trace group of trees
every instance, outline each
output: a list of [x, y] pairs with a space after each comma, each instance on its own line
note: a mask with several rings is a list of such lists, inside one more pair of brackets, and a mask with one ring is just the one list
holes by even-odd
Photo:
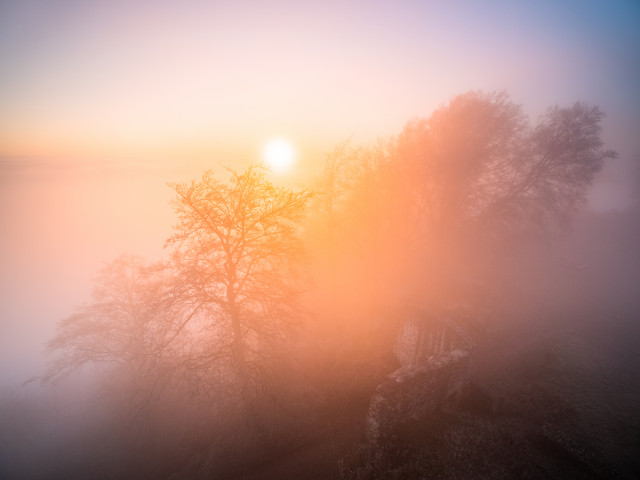
[[121, 257], [106, 267], [96, 281], [93, 299], [61, 323], [49, 346], [54, 355], [44, 379], [54, 381], [87, 364], [107, 365], [121, 373], [144, 403], [165, 390], [178, 388], [188, 396], [214, 398], [242, 404], [246, 415], [255, 415], [256, 399], [275, 382], [292, 334], [324, 316], [338, 318], [343, 323], [377, 307], [428, 296], [427, 292], [456, 274], [453, 260], [464, 255], [466, 244], [496, 246], [548, 232], [564, 224], [584, 201], [594, 176], [613, 152], [604, 150], [600, 135], [601, 111], [579, 102], [567, 108], [553, 107], [532, 127], [521, 109], [503, 93], [470, 92], [454, 98], [427, 118], [410, 121], [398, 136], [362, 148], [345, 142], [327, 155], [324, 171], [310, 190], [294, 191], [271, 184], [261, 166], [251, 166], [242, 172], [230, 172], [228, 182], [208, 172], [192, 183], [171, 185], [177, 195], [172, 203], [179, 220], [175, 233], [166, 241], [171, 253], [165, 261], [150, 263], [132, 256]]
[[91, 302], [60, 323], [57, 334], [48, 345], [50, 349], [61, 353], [51, 363], [44, 380], [56, 380], [87, 364], [113, 365], [133, 390], [138, 401], [147, 406], [150, 397], [170, 387], [183, 389], [189, 394], [205, 394], [233, 401], [244, 400], [247, 413], [269, 374], [279, 343], [284, 341], [304, 316], [299, 299], [306, 289], [303, 266], [304, 254], [298, 231], [309, 193], [293, 192], [273, 185], [266, 180], [264, 169], [252, 166], [242, 173], [231, 172], [230, 181], [225, 183], [214, 178], [211, 172], [205, 173], [200, 181], [172, 185], [176, 193], [174, 206], [180, 222], [166, 244], [174, 247], [168, 260], [154, 264], [130, 255], [122, 256], [104, 268], [97, 279]]
[[[432, 291], [447, 287], [448, 278], [468, 274], [462, 270], [474, 259], [532, 239], [546, 238], [566, 227], [572, 214], [585, 203], [587, 193], [595, 175], [615, 153], [604, 149], [600, 136], [603, 114], [596, 108], [579, 102], [567, 108], [551, 107], [532, 127], [519, 105], [513, 103], [505, 93], [470, 92], [456, 97], [429, 117], [413, 120], [397, 136], [368, 147], [354, 147], [343, 143], [327, 156], [324, 174], [318, 184], [315, 204], [320, 243], [331, 258], [332, 279], [350, 277], [350, 285], [369, 285], [368, 291], [360, 291], [364, 303], [395, 293], [395, 300], [414, 301], [409, 296], [425, 297], [425, 289]], [[343, 273], [349, 265], [359, 280]], [[342, 274], [335, 271], [339, 264]]]

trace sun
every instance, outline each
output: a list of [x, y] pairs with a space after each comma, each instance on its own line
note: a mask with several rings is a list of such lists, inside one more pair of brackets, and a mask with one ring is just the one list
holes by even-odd
[[269, 168], [275, 172], [285, 172], [289, 170], [295, 161], [296, 157], [296, 153], [292, 144], [287, 140], [279, 138], [270, 140], [263, 148], [263, 161]]

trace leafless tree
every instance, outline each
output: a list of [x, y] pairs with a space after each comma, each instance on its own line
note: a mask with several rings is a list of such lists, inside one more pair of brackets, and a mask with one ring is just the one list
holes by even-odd
[[215, 178], [212, 172], [205, 173], [201, 180], [185, 184], [172, 185], [177, 195], [173, 204], [180, 220], [168, 244], [176, 247], [173, 258], [182, 287], [181, 296], [197, 305], [203, 305], [212, 312], [208, 318], [208, 328], [214, 332], [223, 332], [212, 353], [218, 359], [227, 360], [243, 398], [250, 398], [262, 384], [274, 359], [278, 342], [284, 340], [302, 318], [301, 297], [307, 286], [304, 268], [305, 256], [299, 236], [300, 223], [310, 194], [304, 191], [296, 192], [274, 185], [266, 179], [264, 170], [257, 166], [251, 166], [241, 173], [231, 172], [230, 182], [223, 182]]
[[614, 157], [616, 153], [604, 149], [600, 138], [602, 114], [598, 108], [579, 103], [567, 108], [551, 107], [535, 127], [530, 126], [519, 105], [513, 103], [505, 93], [470, 92], [456, 97], [447, 105], [435, 111], [429, 119], [410, 122], [395, 142], [394, 162], [409, 163], [416, 175], [412, 189], [422, 196], [426, 224], [431, 231], [448, 231], [463, 224], [476, 226], [496, 236], [510, 236], [542, 232], [566, 222], [579, 206], [583, 204], [592, 181], [606, 159]]
[[[411, 289], [417, 280], [436, 296], [446, 283], [466, 274], [474, 258], [488, 258], [479, 252], [496, 253], [506, 245], [518, 245], [522, 239], [545, 238], [567, 225], [573, 213], [583, 204], [596, 174], [615, 153], [604, 148], [600, 135], [603, 115], [598, 108], [579, 103], [566, 108], [552, 107], [532, 126], [520, 107], [505, 93], [486, 93], [474, 91], [455, 97], [428, 117], [411, 120], [399, 135], [369, 147], [337, 149], [327, 162], [327, 184], [347, 186], [338, 198], [329, 187], [326, 194], [333, 202], [329, 211], [332, 224], [341, 226], [340, 235], [333, 235], [335, 251], [344, 252], [341, 266], [358, 265], [352, 272], [339, 272], [337, 278], [350, 276], [352, 285], [374, 284], [364, 296], [371, 301], [381, 301], [396, 289], [401, 296], [415, 295], [401, 286], [403, 282]], [[334, 164], [350, 166], [336, 170]]]
[[137, 408], [142, 408], [165, 388], [176, 379], [185, 380], [184, 369], [189, 363], [187, 347], [194, 333], [186, 331], [185, 326], [197, 316], [199, 309], [176, 301], [174, 276], [170, 267], [162, 262], [150, 263], [131, 255], [123, 255], [104, 267], [96, 278], [91, 301], [78, 309], [74, 314], [60, 322], [56, 334], [47, 345], [52, 357], [47, 370], [40, 380], [55, 383], [72, 372], [86, 366], [93, 366], [103, 371], [107, 370], [132, 397]]
[[107, 366], [132, 382], [135, 392], [143, 392], [147, 399], [162, 386], [185, 389], [192, 394], [213, 393], [230, 398], [239, 393], [247, 399], [263, 384], [283, 342], [304, 315], [300, 300], [308, 285], [304, 264], [306, 257], [298, 235], [309, 193], [292, 191], [271, 185], [260, 167], [252, 166], [242, 173], [232, 173], [229, 182], [218, 181], [210, 171], [204, 174], [201, 181], [172, 185], [177, 195], [173, 203], [180, 220], [175, 233], [166, 243], [175, 247], [169, 262], [147, 263], [135, 256], [122, 256], [104, 268], [96, 280], [92, 300], [62, 322], [48, 347], [53, 356], [43, 381], [55, 381], [88, 364]]

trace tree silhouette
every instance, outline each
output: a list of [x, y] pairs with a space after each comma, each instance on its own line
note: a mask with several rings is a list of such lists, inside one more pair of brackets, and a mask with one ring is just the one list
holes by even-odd
[[226, 360], [242, 396], [247, 399], [253, 396], [262, 384], [275, 357], [274, 350], [280, 341], [286, 338], [301, 317], [300, 299], [307, 285], [303, 268], [305, 255], [298, 234], [309, 193], [293, 191], [275, 186], [266, 179], [264, 170], [257, 166], [251, 166], [242, 173], [232, 172], [228, 184], [217, 180], [211, 172], [204, 173], [201, 181], [172, 185], [177, 195], [173, 203], [180, 220], [168, 244], [176, 247], [173, 257], [182, 286], [181, 296], [196, 305], [205, 305], [212, 313], [208, 319], [208, 326], [220, 340], [214, 347], [216, 359]]
[[604, 115], [598, 108], [581, 103], [576, 103], [569, 108], [551, 107], [535, 127], [529, 131], [523, 157], [512, 162], [507, 174], [502, 174], [499, 180], [495, 174], [487, 178], [492, 178], [495, 186], [482, 210], [478, 215], [478, 219], [491, 227], [498, 228], [505, 224], [521, 224], [527, 221], [536, 228], [548, 225], [565, 225], [577, 208], [586, 202], [586, 195], [596, 173], [600, 171], [606, 159], [615, 158], [617, 153], [604, 149], [600, 136], [601, 128], [600, 123]]
[[409, 164], [415, 180], [410, 188], [424, 198], [422, 214], [430, 232], [447, 232], [463, 225], [473, 225], [497, 236], [509, 236], [542, 232], [566, 222], [577, 207], [584, 203], [588, 189], [606, 159], [614, 157], [615, 153], [604, 149], [600, 138], [602, 114], [598, 108], [579, 103], [567, 108], [551, 107], [535, 127], [530, 127], [519, 105], [514, 104], [505, 93], [470, 92], [454, 98], [449, 104], [435, 111], [429, 119], [410, 122], [396, 140], [391, 161], [397, 164]]
[[216, 393], [218, 397], [236, 398], [239, 392], [248, 402], [264, 384], [272, 366], [282, 352], [278, 350], [304, 314], [300, 301], [307, 287], [304, 250], [298, 235], [309, 193], [292, 191], [271, 185], [260, 167], [252, 166], [240, 174], [233, 172], [229, 183], [216, 180], [211, 172], [204, 173], [201, 181], [172, 185], [177, 195], [173, 203], [180, 220], [175, 233], [166, 243], [175, 246], [170, 262], [149, 264], [137, 257], [124, 255], [105, 267], [96, 279], [92, 301], [61, 322], [48, 347], [54, 356], [42, 380], [55, 381], [86, 364], [109, 365], [130, 379], [135, 393], [149, 398], [171, 382], [173, 386], [198, 394]]
[[[362, 294], [365, 303], [377, 302], [388, 303], [404, 296], [418, 295], [413, 287], [420, 284], [436, 298], [442, 290], [451, 290], [448, 285], [468, 276], [475, 260], [499, 253], [506, 246], [516, 246], [531, 239], [544, 239], [567, 225], [573, 213], [583, 204], [595, 176], [607, 159], [615, 157], [615, 153], [604, 149], [600, 134], [603, 115], [597, 108], [579, 102], [567, 108], [552, 107], [533, 125], [506, 93], [486, 93], [473, 91], [456, 97], [427, 117], [410, 121], [399, 135], [371, 146], [358, 148], [338, 148], [328, 159], [323, 194], [331, 203], [331, 209], [319, 210], [333, 225], [341, 225], [340, 235], [333, 234], [331, 241], [334, 252], [344, 252], [338, 264], [342, 270], [331, 277], [349, 279], [352, 296], [368, 284], [375, 286]], [[334, 195], [333, 185], [347, 186], [340, 196]], [[348, 272], [347, 265], [358, 265]]]
[[47, 346], [50, 353], [55, 354], [42, 380], [55, 382], [85, 365], [107, 366], [115, 369], [122, 379], [127, 378], [136, 395], [165, 384], [176, 370], [175, 366], [180, 353], [172, 341], [182, 329], [180, 309], [170, 292], [173, 287], [172, 273], [162, 262], [149, 263], [136, 256], [123, 255], [107, 265], [102, 269], [96, 279], [91, 302], [79, 308], [74, 314], [60, 322], [56, 334]]

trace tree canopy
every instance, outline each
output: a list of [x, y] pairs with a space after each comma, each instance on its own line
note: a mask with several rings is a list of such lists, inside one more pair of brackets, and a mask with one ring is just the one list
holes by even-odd
[[429, 118], [410, 122], [399, 136], [394, 139], [390, 159], [392, 163], [407, 163], [415, 176], [413, 188], [423, 200], [425, 219], [432, 230], [445, 229], [455, 223], [471, 222], [501, 235], [531, 233], [531, 228], [540, 231], [565, 223], [578, 207], [584, 204], [588, 190], [605, 160], [615, 156], [614, 152], [603, 149], [600, 123], [604, 115], [596, 108], [579, 102], [567, 108], [551, 107], [533, 127], [528, 122], [520, 106], [512, 102], [505, 93], [470, 92], [456, 97], [447, 105], [435, 111]]
[[[577, 102], [569, 107], [551, 107], [532, 125], [520, 106], [512, 101], [506, 93], [486, 93], [474, 91], [457, 96], [427, 117], [411, 120], [397, 136], [363, 147], [342, 144], [328, 156], [325, 171], [319, 182], [316, 210], [317, 221], [327, 226], [324, 237], [332, 244], [329, 265], [342, 265], [331, 277], [352, 286], [354, 296], [360, 295], [365, 303], [386, 298], [406, 298], [406, 285], [410, 283], [415, 295], [423, 297], [414, 287], [433, 292], [441, 288], [447, 277], [466, 276], [473, 257], [484, 258], [487, 249], [499, 251], [505, 246], [514, 246], [536, 239], [545, 239], [566, 227], [574, 213], [585, 203], [590, 186], [606, 160], [615, 157], [615, 153], [604, 148], [600, 135], [603, 113], [596, 107]], [[346, 291], [340, 287], [332, 291]]]
[[176, 246], [173, 258], [183, 290], [182, 295], [216, 311], [209, 320], [211, 328], [224, 332], [218, 353], [231, 360], [230, 367], [237, 375], [242, 391], [258, 385], [272, 357], [270, 345], [287, 336], [302, 316], [300, 297], [306, 288], [303, 268], [304, 252], [299, 236], [299, 224], [303, 218], [305, 205], [310, 195], [306, 191], [298, 192], [275, 186], [266, 180], [264, 169], [252, 165], [242, 173], [232, 172], [229, 183], [216, 180], [211, 172], [204, 173], [201, 181], [173, 185], [177, 195], [173, 204], [180, 220], [168, 244]]
[[241, 173], [231, 172], [230, 182], [220, 181], [207, 171], [199, 181], [171, 185], [177, 194], [173, 204], [180, 220], [175, 233], [166, 243], [174, 248], [169, 262], [152, 264], [133, 256], [123, 256], [106, 266], [97, 278], [92, 301], [60, 323], [56, 335], [49, 344], [49, 349], [56, 353], [43, 379], [55, 380], [84, 365], [91, 364], [119, 366], [137, 382], [151, 378], [165, 382], [178, 377], [196, 390], [203, 389], [195, 383], [216, 379], [216, 388], [230, 392], [240, 390], [249, 395], [249, 389], [261, 386], [275, 357], [273, 349], [291, 333], [305, 313], [299, 300], [309, 285], [304, 271], [305, 253], [298, 236], [306, 202], [310, 196], [307, 192], [295, 192], [270, 184], [261, 168], [253, 166]]

